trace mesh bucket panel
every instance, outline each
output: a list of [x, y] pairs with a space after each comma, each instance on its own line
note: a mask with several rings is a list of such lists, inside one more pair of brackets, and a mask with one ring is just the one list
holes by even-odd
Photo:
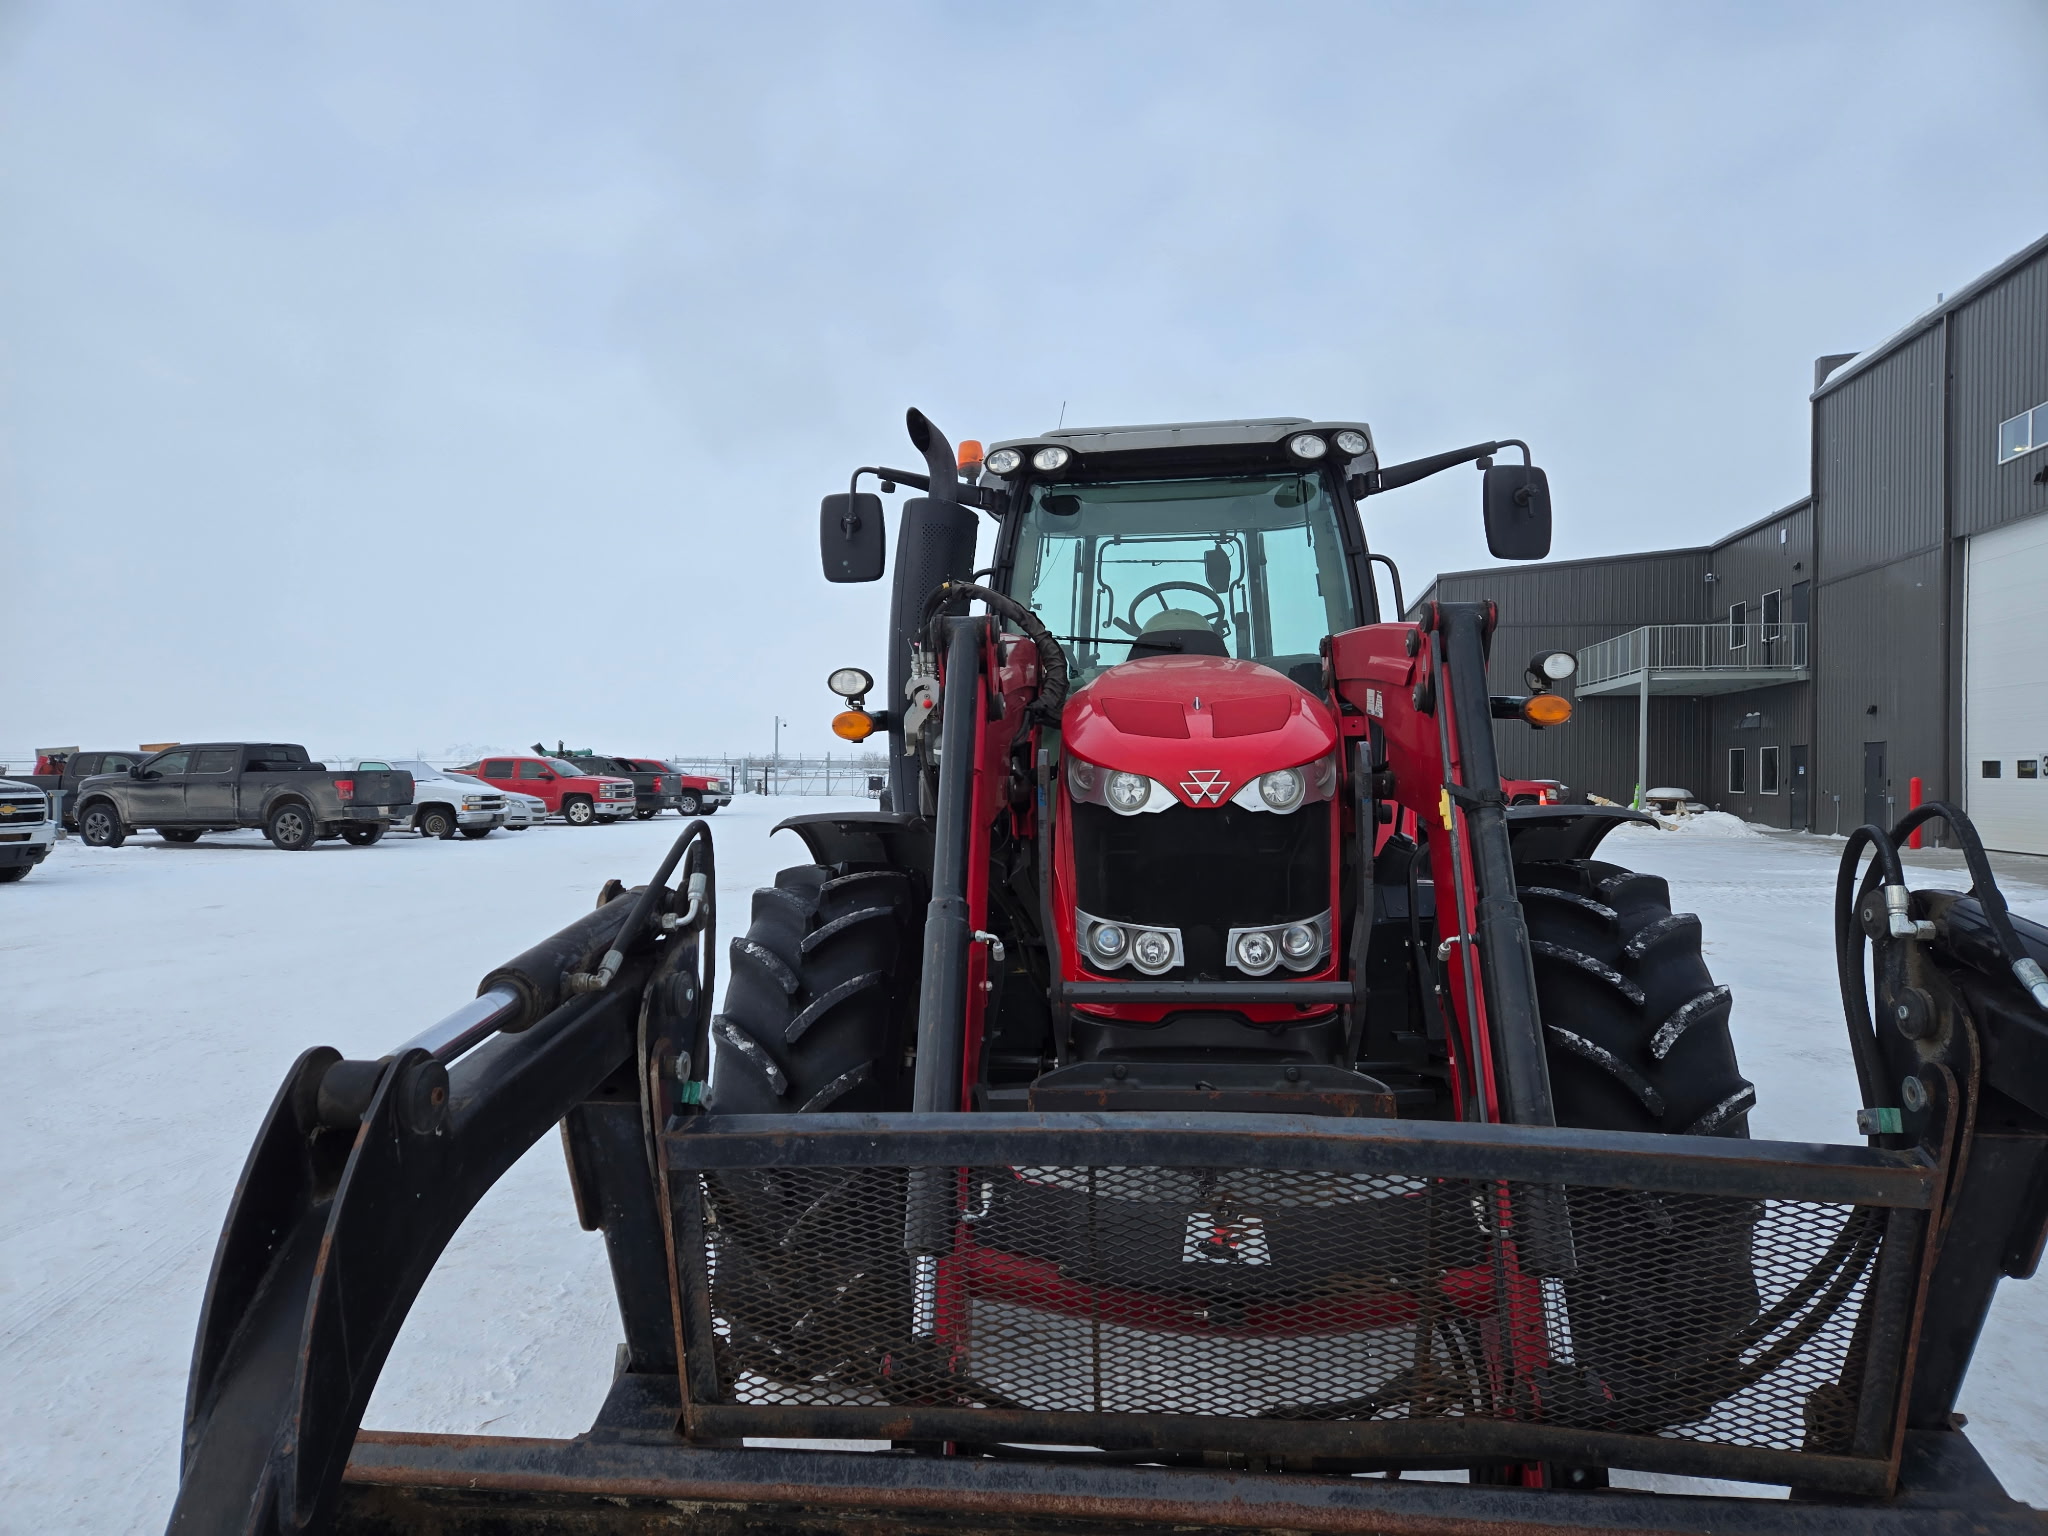
[[680, 1224], [711, 1335], [685, 1344], [716, 1365], [695, 1396], [740, 1406], [979, 1408], [1076, 1415], [1072, 1440], [1089, 1444], [1086, 1416], [1125, 1413], [1331, 1424], [1410, 1420], [1535, 1423], [1758, 1450], [1850, 1453], [1866, 1365], [1869, 1300], [1887, 1230], [1885, 1209], [1851, 1203], [1264, 1168], [1124, 1166], [903, 1166], [765, 1168], [692, 1174], [675, 1185], [694, 1218]]

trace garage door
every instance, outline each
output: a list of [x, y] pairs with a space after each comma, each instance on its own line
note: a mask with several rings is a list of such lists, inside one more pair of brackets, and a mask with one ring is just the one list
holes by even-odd
[[2048, 855], [2048, 634], [2044, 634], [2044, 607], [2048, 607], [2048, 516], [2039, 516], [1970, 540], [1967, 572], [1964, 745], [1966, 807], [1988, 848]]

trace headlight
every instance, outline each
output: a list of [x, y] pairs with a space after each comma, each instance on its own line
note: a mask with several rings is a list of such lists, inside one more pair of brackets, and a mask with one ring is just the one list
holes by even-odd
[[1159, 931], [1147, 930], [1139, 933], [1132, 943], [1132, 959], [1139, 969], [1149, 972], [1157, 972], [1171, 968], [1174, 960], [1174, 944], [1168, 934]]
[[1310, 958], [1319, 947], [1318, 936], [1314, 927], [1308, 924], [1291, 924], [1283, 929], [1280, 936], [1280, 947], [1283, 954], [1290, 960], [1298, 961]]
[[1299, 458], [1311, 460], [1318, 459], [1325, 455], [1328, 445], [1322, 437], [1312, 433], [1301, 433], [1292, 437], [1288, 442], [1288, 450]]
[[987, 455], [983, 467], [990, 473], [997, 476], [1006, 476], [1017, 470], [1022, 462], [1022, 456], [1016, 449], [1001, 448]]
[[1345, 429], [1335, 434], [1334, 441], [1336, 446], [1341, 453], [1354, 457], [1368, 451], [1369, 443], [1364, 434], [1352, 429]]
[[1127, 946], [1127, 934], [1123, 928], [1114, 924], [1104, 923], [1096, 926], [1090, 938], [1090, 948], [1098, 956], [1106, 960], [1115, 960], [1122, 956]]
[[1302, 772], [1291, 768], [1270, 772], [1261, 776], [1259, 782], [1260, 796], [1267, 806], [1276, 811], [1289, 811], [1301, 802], [1305, 787]]
[[1235, 947], [1235, 959], [1239, 968], [1256, 975], [1261, 975], [1272, 969], [1278, 958], [1278, 950], [1271, 935], [1262, 931], [1247, 931], [1238, 936]]
[[845, 667], [833, 671], [828, 678], [828, 691], [850, 700], [864, 697], [875, 685], [871, 675], [856, 667]]
[[1035, 468], [1041, 472], [1049, 473], [1058, 470], [1066, 465], [1072, 456], [1069, 450], [1059, 446], [1048, 446], [1038, 450], [1033, 454], [1032, 462]]
[[1110, 773], [1105, 786], [1105, 793], [1111, 808], [1130, 814], [1142, 809], [1150, 796], [1151, 780], [1143, 775], [1125, 771]]
[[1078, 757], [1069, 755], [1067, 759], [1067, 771], [1070, 793], [1077, 799], [1085, 799], [1094, 792], [1097, 771], [1094, 764]]
[[482, 801], [474, 797], [465, 797], [462, 802], [462, 808], [465, 810], [475, 810], [481, 808]]

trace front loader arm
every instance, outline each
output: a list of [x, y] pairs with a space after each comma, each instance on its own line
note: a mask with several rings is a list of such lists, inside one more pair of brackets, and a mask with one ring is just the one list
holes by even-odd
[[1330, 660], [1339, 697], [1369, 718], [1376, 797], [1395, 801], [1425, 827], [1437, 897], [1439, 957], [1450, 969], [1449, 996], [1459, 1028], [1453, 1053], [1454, 1089], [1461, 1118], [1535, 1125], [1555, 1124], [1526, 925], [1516, 895], [1507, 819], [1495, 752], [1485, 671], [1485, 648], [1494, 620], [1493, 604], [1431, 603], [1419, 624], [1371, 625], [1332, 637]]
[[[478, 1000], [381, 1062], [349, 1062], [325, 1047], [304, 1053], [281, 1086], [241, 1175], [208, 1282], [188, 1389], [181, 1482], [168, 1529], [173, 1533], [288, 1532], [325, 1528], [365, 1407], [411, 1305], [446, 1245], [484, 1194], [548, 1129], [562, 1122], [584, 1225], [605, 1227], [633, 1369], [675, 1372], [676, 1348], [648, 1113], [666, 1118], [662, 1087], [633, 1070], [640, 1059], [670, 1060], [694, 1041], [703, 1003], [698, 944], [709, 900], [698, 902], [696, 928], [656, 942], [655, 908], [673, 906], [658, 879], [647, 900], [623, 893], [486, 978]], [[604, 986], [591, 978], [616, 956], [623, 962]]]

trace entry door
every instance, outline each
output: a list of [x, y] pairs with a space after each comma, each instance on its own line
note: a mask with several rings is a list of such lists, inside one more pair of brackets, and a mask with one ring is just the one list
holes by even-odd
[[1794, 830], [1808, 830], [1810, 826], [1810, 784], [1808, 772], [1808, 745], [1796, 744], [1788, 748], [1790, 782], [1789, 787], [1789, 825]]
[[1888, 829], [1895, 818], [1890, 813], [1887, 801], [1890, 793], [1886, 767], [1887, 747], [1886, 742], [1865, 742], [1864, 747], [1864, 773], [1863, 822]]
[[2048, 755], [2048, 646], [2042, 643], [2041, 616], [2048, 587], [2048, 516], [2036, 516], [1969, 540], [1966, 587], [1963, 785], [1966, 809], [1987, 848], [2048, 855], [2048, 773], [2041, 760]]
[[135, 782], [127, 797], [130, 824], [136, 826], [176, 825], [185, 821], [185, 803], [187, 782], [192, 753], [184, 749], [168, 752], [147, 761], [147, 769], [157, 777]]

